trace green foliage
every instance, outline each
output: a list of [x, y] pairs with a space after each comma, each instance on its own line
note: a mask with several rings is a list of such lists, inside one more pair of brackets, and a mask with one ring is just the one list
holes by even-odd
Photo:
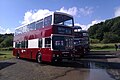
[[104, 22], [99, 23], [92, 26], [88, 29], [89, 34], [90, 38], [94, 39], [98, 39], [100, 42], [107, 43], [115, 43], [120, 42], [120, 17], [118, 17], [111, 19], [107, 20]]
[[13, 34], [0, 34], [0, 48], [12, 47], [13, 43]]
[[90, 43], [99, 43], [101, 42], [97, 39], [90, 39]]
[[108, 33], [104, 33], [104, 40], [103, 38], [102, 43], [114, 43], [119, 42], [119, 38], [120, 40], [119, 36], [111, 32], [106, 32]]

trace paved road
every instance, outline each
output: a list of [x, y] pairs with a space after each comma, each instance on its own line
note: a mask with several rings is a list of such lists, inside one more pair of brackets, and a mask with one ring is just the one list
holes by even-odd
[[67, 72], [73, 69], [72, 67], [68, 67], [60, 66], [55, 65], [55, 66], [50, 64], [44, 63], [46, 64], [41, 64], [41, 65], [35, 62], [36, 61], [31, 61], [19, 59], [10, 59], [12, 60], [1, 61], [0, 64], [1, 68], [0, 66], [0, 80], [51, 80], [59, 76], [63, 75]]
[[[99, 59], [90, 59], [93, 58], [93, 54], [92, 56], [88, 58], [88, 56], [85, 58], [77, 61], [69, 62], [65, 62], [57, 64], [52, 65], [54, 64], [47, 63], [39, 64], [34, 61], [22, 59], [16, 59], [14, 58], [9, 60], [1, 61], [0, 62], [0, 80], [109, 80], [120, 79], [120, 64], [115, 62], [107, 62], [107, 57], [106, 57], [103, 58], [102, 56], [100, 60], [100, 54]], [[113, 58], [109, 56], [108, 57], [110, 59], [117, 59], [112, 54]], [[97, 57], [96, 55], [95, 57]]]

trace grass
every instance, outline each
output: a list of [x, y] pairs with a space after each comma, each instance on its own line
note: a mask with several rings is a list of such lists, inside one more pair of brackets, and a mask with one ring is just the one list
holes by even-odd
[[13, 58], [13, 56], [12, 51], [0, 51], [0, 60], [5, 60]]
[[[92, 49], [89, 51], [117, 51], [113, 48], [109, 49]], [[120, 49], [116, 50], [119, 51], [120, 51]]]
[[[115, 48], [115, 44], [115, 43], [104, 44], [99, 43], [97, 44], [90, 44], [91, 51], [116, 51]], [[116, 43], [117, 44], [118, 44], [120, 43]], [[120, 50], [119, 48], [118, 50]]]

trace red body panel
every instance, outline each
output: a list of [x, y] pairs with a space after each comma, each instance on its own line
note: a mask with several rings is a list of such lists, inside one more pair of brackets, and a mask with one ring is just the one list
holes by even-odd
[[46, 27], [43, 29], [34, 30], [29, 32], [18, 35], [15, 36], [14, 39], [15, 42], [20, 42], [21, 41], [33, 39], [46, 37], [49, 36], [51, 36], [52, 32], [52, 26], [47, 26], [49, 27]]
[[17, 53], [19, 53], [19, 56], [22, 58], [32, 59], [36, 60], [37, 54], [38, 52], [42, 53], [42, 61], [44, 61], [51, 62], [52, 58], [52, 50], [51, 52], [50, 48], [32, 48], [34, 49], [30, 48], [32, 49], [14, 49], [13, 51], [13, 55], [16, 56], [17, 56]]

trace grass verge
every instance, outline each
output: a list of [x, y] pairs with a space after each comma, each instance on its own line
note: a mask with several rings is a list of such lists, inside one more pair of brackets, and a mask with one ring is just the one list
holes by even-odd
[[0, 60], [5, 60], [13, 58], [13, 56], [12, 51], [0, 51]]
[[[113, 48], [109, 48], [111, 49], [92, 49], [89, 51], [117, 51]], [[116, 50], [119, 51], [120, 51], [120, 49]]]
[[[115, 43], [103, 44], [99, 43], [95, 44], [90, 44], [90, 47], [91, 51], [116, 51], [115, 47]], [[116, 44], [120, 45], [120, 43], [116, 43]], [[120, 49], [117, 50], [120, 51]]]

